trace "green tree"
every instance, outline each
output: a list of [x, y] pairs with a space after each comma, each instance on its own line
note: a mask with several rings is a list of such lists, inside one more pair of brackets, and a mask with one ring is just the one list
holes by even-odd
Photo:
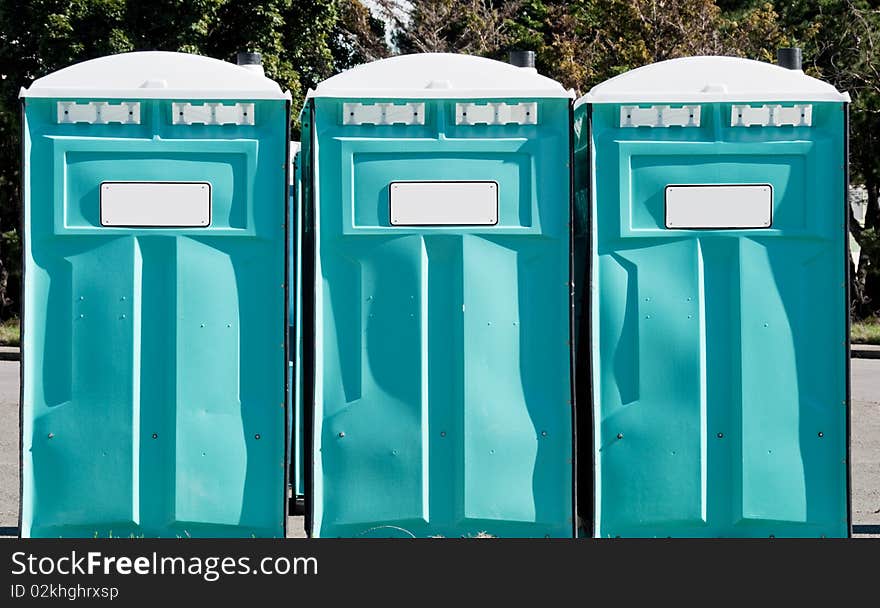
[[397, 26], [394, 41], [399, 53], [434, 52], [451, 52], [492, 56], [506, 49], [509, 42], [508, 27], [512, 18], [521, 5], [521, 1], [494, 2], [490, 0], [420, 0], [405, 4], [411, 5], [409, 12], [401, 7], [402, 2], [385, 2], [387, 14], [397, 16]]
[[853, 312], [856, 317], [865, 317], [880, 311], [880, 3], [876, 0], [795, 0], [787, 3], [778, 2], [780, 21], [804, 47], [806, 68], [812, 73], [834, 84], [838, 89], [848, 91], [851, 96], [850, 156], [852, 182], [865, 185], [869, 197], [864, 229], [851, 217], [851, 231], [861, 250], [858, 263], [852, 267], [852, 282]]
[[386, 41], [386, 29], [381, 12], [378, 16], [358, 0], [340, 0], [337, 20], [329, 43], [334, 63], [334, 73], [360, 64], [369, 62], [389, 56], [391, 50]]
[[36, 78], [81, 61], [110, 54], [139, 50], [167, 50], [202, 54], [225, 60], [234, 60], [236, 51], [247, 50], [261, 52], [266, 73], [291, 92], [295, 109], [301, 105], [305, 88], [348, 66], [345, 62], [361, 60], [359, 55], [340, 61], [334, 56], [334, 39], [341, 34], [337, 24], [340, 4], [351, 4], [355, 0], [271, 0], [259, 2], [244, 0], [156, 0], [149, 2], [125, 0], [0, 0], [0, 318], [6, 318], [18, 310], [20, 271], [18, 223], [20, 215], [20, 133], [18, 91]]
[[513, 19], [511, 44], [536, 49], [538, 69], [582, 93], [601, 81], [631, 69], [657, 61], [690, 55], [721, 54], [772, 60], [776, 47], [789, 43], [789, 39], [780, 27], [772, 4], [752, 2], [727, 3], [736, 9], [727, 13], [711, 0], [683, 0], [676, 2], [653, 0], [576, 0], [570, 3], [551, 0], [529, 0]]

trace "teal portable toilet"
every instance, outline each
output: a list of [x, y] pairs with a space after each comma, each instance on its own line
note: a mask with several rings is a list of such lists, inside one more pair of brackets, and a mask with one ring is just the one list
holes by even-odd
[[597, 85], [575, 105], [576, 172], [590, 176], [590, 295], [595, 537], [846, 537], [849, 533], [847, 225], [847, 95], [796, 69], [731, 57], [695, 57], [670, 60], [636, 69]]
[[449, 54], [421, 54], [391, 58], [360, 66], [324, 81], [309, 94], [302, 115], [305, 213], [303, 247], [303, 310], [305, 392], [307, 532], [320, 537], [437, 536], [572, 537], [574, 529], [570, 255], [570, 92], [534, 70], [478, 57]]
[[285, 533], [286, 339], [286, 227], [289, 97], [254, 64], [247, 68], [200, 56], [163, 52], [138, 52], [105, 57], [74, 65], [39, 79], [22, 92], [24, 282], [22, 378], [22, 537], [252, 537], [280, 537]]
[[289, 157], [291, 165], [289, 170], [291, 188], [288, 223], [291, 228], [289, 232], [290, 241], [288, 245], [290, 253], [288, 262], [289, 300], [288, 318], [289, 324], [288, 342], [289, 346], [288, 376], [288, 404], [289, 420], [288, 427], [290, 432], [288, 452], [290, 456], [290, 482], [291, 498], [294, 502], [298, 512], [304, 498], [303, 453], [304, 447], [302, 400], [302, 366], [298, 363], [302, 358], [302, 326], [300, 322], [302, 305], [300, 276], [301, 272], [301, 241], [298, 228], [302, 221], [302, 181], [300, 173], [300, 155], [301, 143], [291, 141]]

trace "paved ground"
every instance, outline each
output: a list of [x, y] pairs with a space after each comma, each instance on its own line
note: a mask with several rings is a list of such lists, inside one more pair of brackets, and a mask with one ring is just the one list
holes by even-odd
[[869, 534], [880, 535], [880, 359], [851, 359], [852, 417], [851, 421], [852, 501], [854, 532], [858, 534]]
[[[853, 516], [856, 535], [880, 535], [880, 359], [852, 359], [852, 454]], [[18, 434], [19, 362], [0, 360], [0, 536], [17, 534], [19, 482]], [[302, 517], [291, 517], [289, 523], [289, 536], [303, 537]]]
[[18, 524], [19, 472], [19, 361], [0, 361], [0, 535], [17, 534], [17, 529], [11, 532], [9, 528], [16, 528]]

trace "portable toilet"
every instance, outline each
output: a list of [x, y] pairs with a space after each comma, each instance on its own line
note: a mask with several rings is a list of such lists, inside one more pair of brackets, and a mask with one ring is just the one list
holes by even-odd
[[93, 59], [44, 76], [22, 92], [24, 283], [22, 375], [22, 537], [156, 536], [169, 537], [283, 536], [285, 531], [286, 225], [289, 97], [256, 66], [244, 67], [206, 57], [168, 52], [138, 52]]
[[572, 537], [574, 529], [571, 346], [570, 130], [571, 94], [534, 70], [478, 57], [450, 54], [419, 54], [379, 60], [328, 78], [309, 93], [302, 113], [304, 198], [303, 298], [306, 449], [307, 531], [313, 536], [338, 537], [397, 536], [406, 537], [487, 535], [522, 537]]
[[598, 85], [575, 104], [576, 171], [591, 178], [589, 217], [591, 221], [590, 277], [595, 536], [782, 537], [846, 537], [849, 532], [848, 482], [847, 119], [849, 96], [795, 68], [730, 57], [690, 57], [640, 67]]

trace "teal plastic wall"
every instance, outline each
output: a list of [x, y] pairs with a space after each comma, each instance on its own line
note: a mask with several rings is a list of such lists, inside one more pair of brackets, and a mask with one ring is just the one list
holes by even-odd
[[[284, 101], [256, 101], [254, 126], [172, 125], [170, 100], [141, 100], [141, 125], [56, 124], [56, 100], [28, 98], [24, 107], [24, 280], [22, 428], [22, 535], [38, 537], [174, 536], [283, 536], [285, 527], [285, 308], [287, 105]], [[212, 186], [211, 225], [205, 229], [111, 228], [100, 226], [99, 183], [113, 180], [150, 181], [208, 181]]]
[[[848, 438], [845, 155], [845, 104], [813, 102], [813, 127], [730, 127], [730, 104], [703, 104], [700, 128], [619, 128], [620, 105], [593, 104], [590, 130], [586, 104], [578, 108], [575, 118], [577, 173], [592, 176], [592, 195], [576, 199], [591, 204], [591, 356], [594, 410], [594, 536], [833, 537], [848, 536]], [[717, 184], [770, 183], [774, 191], [772, 228], [754, 230], [668, 230], [664, 221], [664, 189], [667, 184]]]
[[303, 392], [302, 355], [302, 326], [301, 319], [302, 311], [301, 282], [302, 263], [301, 258], [302, 240], [299, 235], [302, 222], [302, 177], [301, 154], [297, 153], [293, 161], [293, 179], [288, 221], [291, 227], [289, 249], [289, 308], [288, 317], [290, 325], [289, 334], [289, 375], [288, 386], [290, 445], [288, 452], [290, 456], [290, 484], [294, 498], [301, 498], [305, 495], [304, 480], [304, 423], [302, 405]]
[[[313, 158], [314, 191], [315, 281], [303, 289], [314, 289], [314, 387], [311, 462], [312, 469], [310, 531], [313, 536], [442, 536], [571, 537], [574, 530], [572, 488], [573, 465], [570, 360], [570, 166], [570, 107], [568, 99], [538, 100], [539, 125], [455, 126], [455, 100], [426, 100], [424, 126], [342, 126], [342, 102], [351, 100], [320, 98], [314, 100], [315, 121], [304, 111], [304, 154]], [[389, 217], [389, 182], [396, 180], [496, 180], [500, 186], [499, 219], [497, 226], [391, 227]]]

